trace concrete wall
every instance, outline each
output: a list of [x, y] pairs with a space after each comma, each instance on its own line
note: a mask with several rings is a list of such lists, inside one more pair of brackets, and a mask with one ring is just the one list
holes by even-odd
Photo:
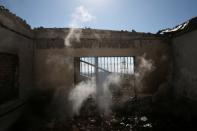
[[18, 98], [0, 105], [0, 130], [2, 131], [10, 125], [15, 120], [16, 120], [20, 113], [23, 106], [22, 106], [28, 95], [29, 90], [32, 88], [33, 84], [32, 74], [33, 68], [33, 63], [32, 65], [33, 59], [33, 34], [29, 26], [22, 20], [1, 7], [0, 12], [0, 51], [1, 53], [5, 53], [14, 54], [18, 56], [19, 60], [19, 81], [18, 79], [19, 85], [19, 94]]
[[54, 93], [50, 94], [52, 97], [56, 95], [56, 91], [60, 90], [64, 90], [65, 96], [69, 93], [70, 89], [74, 88], [74, 57], [89, 56], [134, 56], [136, 60], [136, 70], [139, 64], [137, 60], [139, 56], [140, 58], [145, 52], [146, 56], [146, 59], [153, 61], [154, 69], [151, 73], [147, 73], [144, 78], [140, 83], [143, 83], [143, 86], [138, 87], [138, 92], [142, 94], [151, 95], [155, 93], [158, 89], [159, 85], [165, 82], [168, 78], [169, 56], [169, 46], [168, 42], [164, 39], [151, 34], [138, 33], [132, 32], [113, 31], [97, 30], [83, 29], [80, 38], [82, 38], [78, 42], [73, 40], [70, 47], [65, 47], [64, 45], [66, 37], [69, 31], [68, 29], [35, 29], [36, 41], [36, 47], [34, 60], [35, 68], [35, 87], [40, 90], [45, 91], [49, 90]]
[[174, 55], [174, 80], [175, 92], [177, 97], [185, 97], [192, 100], [197, 100], [197, 89], [196, 91], [197, 83], [197, 64], [196, 60], [197, 54], [196, 48], [197, 50], [197, 31], [195, 30], [196, 31], [189, 32], [178, 36], [174, 38], [173, 37], [172, 44]]

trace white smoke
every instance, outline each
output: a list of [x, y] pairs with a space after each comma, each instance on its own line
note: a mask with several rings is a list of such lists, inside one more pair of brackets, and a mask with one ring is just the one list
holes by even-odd
[[76, 8], [74, 13], [70, 16], [72, 16], [72, 23], [70, 24], [77, 24], [78, 23], [79, 25], [80, 22], [85, 23], [86, 22], [90, 22], [94, 20], [96, 18], [92, 15], [91, 15], [87, 9], [87, 8], [84, 7], [84, 6], [80, 6]]
[[[110, 88], [112, 85], [114, 89], [116, 86], [114, 85], [119, 85], [120, 81], [120, 76], [115, 74], [109, 74], [104, 81], [101, 86], [96, 85], [95, 77], [90, 80], [80, 82], [78, 85], [76, 85], [74, 89], [73, 88], [69, 94], [69, 101], [71, 101], [73, 114], [78, 115], [79, 115], [79, 113], [84, 101], [90, 96], [92, 96], [92, 98], [96, 98], [97, 100], [95, 100], [102, 114], [106, 115], [110, 114], [111, 110], [112, 100], [112, 93]], [[96, 97], [97, 95], [97, 98]]]
[[[97, 99], [98, 105], [98, 106], [101, 112], [106, 116], [110, 114], [111, 113], [112, 99], [113, 95], [112, 97], [112, 90], [117, 87], [120, 83], [121, 82], [121, 78], [120, 75], [113, 73], [109, 75], [108, 75], [106, 79], [104, 81], [102, 85], [102, 87], [98, 87], [96, 88], [100, 88], [96, 90], [98, 91], [97, 94], [98, 100]], [[100, 89], [100, 90], [99, 92], [98, 90]]]
[[72, 40], [78, 42], [80, 42], [80, 38], [82, 30], [83, 29], [75, 28], [71, 28], [70, 27], [69, 32], [65, 39], [65, 46], [69, 46], [67, 47], [71, 46], [71, 42]]
[[135, 86], [138, 87], [138, 90], [142, 90], [140, 89], [144, 88], [144, 86], [142, 82], [144, 77], [149, 73], [153, 71], [154, 69], [155, 71], [155, 67], [153, 61], [151, 59], [147, 59], [146, 56], [145, 52], [143, 55], [137, 58], [138, 64], [138, 66], [136, 70], [134, 75], [135, 79]]
[[72, 110], [74, 114], [79, 115], [79, 112], [82, 105], [85, 100], [91, 95], [95, 95], [96, 91], [96, 85], [95, 80], [93, 77], [91, 80], [83, 81], [81, 82], [77, 85], [76, 86], [69, 94], [69, 100], [71, 101], [72, 105]]
[[[83, 6], [78, 6], [75, 10], [71, 15], [70, 28], [68, 33], [66, 37], [65, 38], [64, 44], [68, 47], [71, 46], [71, 42], [73, 41], [80, 42], [80, 38], [82, 33], [82, 29], [80, 28], [79, 27], [84, 24], [92, 21], [96, 18], [95, 17], [89, 13], [88, 9]], [[69, 94], [68, 99], [72, 104], [72, 108], [73, 114], [79, 115], [79, 112], [84, 101], [90, 96], [95, 96], [96, 92], [96, 85], [95, 78], [90, 79], [92, 80], [83, 81], [76, 85], [75, 88], [72, 89]]]
[[75, 10], [71, 16], [70, 28], [68, 34], [65, 39], [65, 46], [71, 46], [71, 42], [72, 40], [78, 42], [80, 42], [80, 38], [82, 31], [83, 30], [79, 28], [82, 24], [93, 21], [95, 18], [94, 16], [90, 14], [88, 10], [83, 6], [78, 6]]

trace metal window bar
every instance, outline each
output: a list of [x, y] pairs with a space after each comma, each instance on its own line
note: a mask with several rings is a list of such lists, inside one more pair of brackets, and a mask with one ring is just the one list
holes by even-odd
[[95, 68], [99, 68], [98, 69], [99, 72], [116, 73], [121, 75], [122, 76], [129, 75], [134, 73], [134, 66], [133, 57], [98, 57], [98, 67], [96, 67], [95, 59], [96, 57], [82, 57], [80, 59], [80, 75], [86, 76], [87, 77], [91, 77], [95, 76]]
[[118, 57], [115, 57], [115, 62], [116, 68], [115, 66], [116, 72], [117, 74], [118, 72]]
[[[85, 68], [82, 67], [80, 71], [80, 74], [85, 76], [90, 77], [91, 76], [89, 72], [88, 74], [88, 70], [92, 67], [96, 67], [96, 65], [89, 63], [85, 61], [80, 60], [80, 63], [83, 63], [82, 66], [84, 65]], [[111, 72], [103, 68], [99, 67], [97, 67], [98, 69], [104, 72], [106, 72], [111, 73]]]

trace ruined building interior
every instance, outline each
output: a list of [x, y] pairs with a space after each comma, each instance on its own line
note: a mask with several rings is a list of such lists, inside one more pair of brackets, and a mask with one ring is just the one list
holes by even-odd
[[197, 55], [197, 17], [193, 18], [171, 29], [167, 29], [161, 30], [154, 34], [132, 31], [123, 31], [105, 30], [86, 28], [45, 28], [41, 27], [32, 29], [26, 22], [3, 7], [0, 7], [0, 131], [70, 131], [90, 131], [94, 130], [103, 131], [113, 131], [170, 130], [176, 130], [181, 129], [190, 130], [197, 129], [195, 125], [195, 119], [197, 115], [197, 63], [196, 59]]

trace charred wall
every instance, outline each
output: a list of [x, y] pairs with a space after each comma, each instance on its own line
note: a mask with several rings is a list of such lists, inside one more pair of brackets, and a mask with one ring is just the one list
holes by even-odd
[[28, 95], [28, 91], [33, 87], [33, 81], [32, 77], [33, 67], [32, 61], [33, 63], [33, 34], [29, 26], [21, 19], [2, 7], [0, 7], [0, 52], [1, 56], [0, 65], [0, 79], [1, 89], [0, 93], [1, 97], [0, 112], [0, 130], [4, 130], [13, 122], [14, 122], [19, 115], [21, 111], [25, 101]]
[[146, 74], [140, 82], [144, 85], [137, 86], [138, 94], [143, 95], [153, 95], [158, 89], [158, 87], [168, 79], [170, 58], [169, 43], [166, 39], [151, 34], [131, 32], [117, 31], [98, 30], [88, 29], [82, 29], [80, 37], [80, 41], [75, 40], [71, 40], [71, 46], [65, 46], [65, 40], [68, 33], [70, 29], [35, 29], [36, 39], [36, 47], [34, 60], [35, 74], [35, 87], [43, 91], [47, 91], [51, 92], [50, 96], [54, 97], [58, 94], [55, 94], [60, 90], [64, 90], [64, 95], [68, 94], [70, 90], [74, 87], [74, 57], [91, 56], [131, 56], [135, 57], [135, 69], [139, 68], [138, 58], [146, 54], [146, 59], [152, 60], [154, 66], [154, 70]]
[[180, 97], [196, 101], [197, 99], [196, 95], [197, 95], [196, 89], [197, 83], [197, 71], [196, 67], [197, 67], [196, 57], [197, 55], [196, 50], [197, 46], [196, 44], [197, 40], [196, 35], [197, 35], [197, 31], [195, 29], [194, 31], [182, 34], [172, 38], [172, 44], [174, 55], [174, 85], [175, 89], [176, 97], [180, 98]]

